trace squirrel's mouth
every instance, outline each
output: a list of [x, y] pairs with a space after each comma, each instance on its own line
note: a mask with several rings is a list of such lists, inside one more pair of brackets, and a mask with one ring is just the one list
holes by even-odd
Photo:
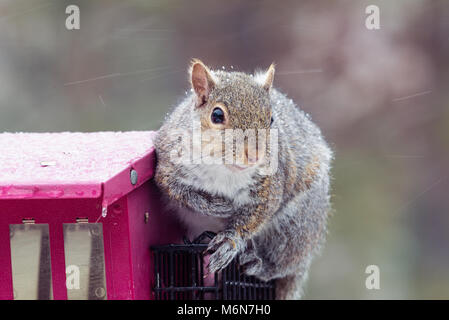
[[237, 172], [245, 170], [251, 167], [252, 166], [245, 166], [233, 164], [234, 165], [226, 165], [226, 167], [227, 167], [231, 170]]

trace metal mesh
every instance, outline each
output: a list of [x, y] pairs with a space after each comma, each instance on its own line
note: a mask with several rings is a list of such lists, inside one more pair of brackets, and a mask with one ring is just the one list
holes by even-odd
[[154, 269], [155, 273], [154, 290], [156, 300], [207, 300], [211, 299], [232, 300], [271, 300], [275, 298], [275, 281], [264, 282], [252, 276], [246, 276], [236, 262], [236, 260], [232, 261], [225, 269], [213, 275], [213, 279], [209, 280], [209, 284], [205, 286], [204, 271], [204, 257], [203, 253], [207, 248], [207, 243], [195, 243], [177, 244], [172, 244], [160, 246], [152, 246], [154, 257]]

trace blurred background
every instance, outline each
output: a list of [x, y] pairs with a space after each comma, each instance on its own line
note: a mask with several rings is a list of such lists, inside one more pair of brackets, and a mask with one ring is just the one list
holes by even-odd
[[[0, 0], [0, 132], [93, 131], [157, 130], [167, 112], [180, 101], [188, 90], [187, 66], [191, 58], [200, 58], [212, 68], [222, 68], [252, 72], [276, 62], [275, 86], [295, 100], [321, 128], [335, 152], [332, 197], [335, 211], [330, 221], [328, 240], [321, 256], [314, 260], [305, 292], [305, 299], [382, 299], [449, 298], [449, 2], [444, 0], [350, 1], [345, 0], [313, 1], [175, 1], [171, 0], [141, 1], [97, 0], [91, 1]], [[70, 3], [80, 7], [80, 30], [67, 30], [65, 9]], [[365, 287], [366, 267], [374, 264], [380, 268], [380, 290], [369, 290]], [[380, 30], [367, 30], [365, 8], [372, 4], [380, 7]]]

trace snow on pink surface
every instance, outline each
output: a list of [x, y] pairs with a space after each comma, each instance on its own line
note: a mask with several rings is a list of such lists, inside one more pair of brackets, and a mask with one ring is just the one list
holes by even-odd
[[152, 152], [154, 132], [132, 132], [57, 133], [0, 133], [0, 187], [5, 195], [7, 188], [12, 188], [16, 186], [26, 186], [30, 187], [56, 185], [97, 185], [107, 181], [140, 159]]

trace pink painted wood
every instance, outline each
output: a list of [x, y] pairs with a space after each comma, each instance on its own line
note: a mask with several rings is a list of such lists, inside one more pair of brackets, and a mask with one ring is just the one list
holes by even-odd
[[[0, 133], [0, 275], [0, 299], [13, 299], [13, 291], [9, 231], [9, 224], [21, 224], [23, 219], [32, 218], [38, 223], [49, 224], [53, 293], [54, 299], [67, 299], [62, 223], [75, 223], [77, 218], [87, 218], [90, 223], [103, 223], [107, 299], [151, 299], [152, 265], [152, 259], [149, 249], [149, 245], [181, 242], [182, 231], [173, 217], [164, 212], [159, 202], [160, 196], [151, 179], [154, 175], [155, 155], [153, 144], [154, 132], [98, 132], [94, 133]], [[137, 171], [137, 183], [131, 183], [131, 170]], [[145, 213], [149, 213], [149, 220], [145, 222]]]

